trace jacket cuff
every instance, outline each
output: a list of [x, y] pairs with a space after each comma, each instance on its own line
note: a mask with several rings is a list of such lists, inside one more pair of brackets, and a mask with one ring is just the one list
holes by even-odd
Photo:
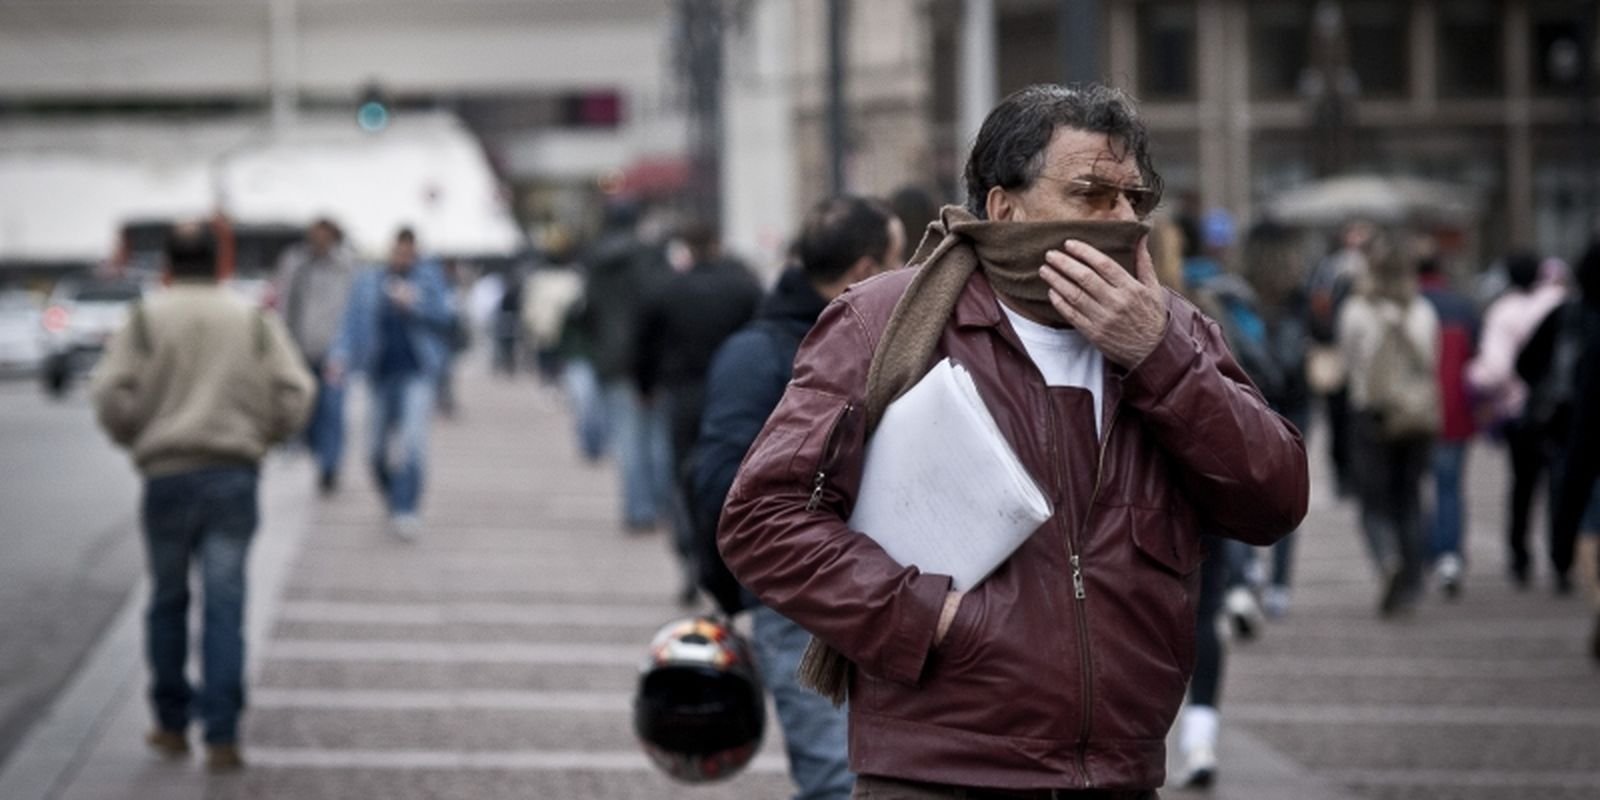
[[1200, 344], [1191, 337], [1179, 331], [1179, 327], [1169, 309], [1165, 332], [1155, 348], [1138, 364], [1127, 372], [1123, 385], [1123, 398], [1140, 407], [1146, 407], [1152, 402], [1159, 403], [1181, 380], [1202, 350]]
[[949, 576], [918, 573], [903, 589], [893, 638], [882, 665], [884, 678], [912, 687], [919, 684], [929, 655], [932, 651], [939, 618], [945, 599], [951, 589], [952, 580]]

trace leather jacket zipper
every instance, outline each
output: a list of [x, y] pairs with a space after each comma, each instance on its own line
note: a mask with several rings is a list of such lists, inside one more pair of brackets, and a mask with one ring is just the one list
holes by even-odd
[[[1083, 562], [1074, 545], [1076, 534], [1087, 529], [1103, 480], [1103, 466], [1108, 443], [1118, 415], [1114, 409], [1105, 434], [1100, 440], [1096, 466], [1095, 483], [1078, 532], [1068, 531], [1065, 538], [1066, 548], [1072, 570], [1074, 608], [1079, 638], [1082, 709], [1076, 760], [1085, 788], [1093, 788], [1087, 769], [1087, 745], [1093, 726], [1093, 671], [1087, 615], [1084, 604], [1087, 596]], [[1061, 485], [1059, 470], [1060, 461], [1056, 451], [1057, 439], [1052, 410], [1047, 407], [1046, 419], [1050, 446], [1050, 459], [1057, 486]]]
[[828, 432], [813, 481], [811, 493], [805, 508], [806, 512], [814, 512], [820, 505], [828, 473], [837, 457], [844, 427], [843, 423], [854, 408], [853, 404], [847, 402], [835, 417]]

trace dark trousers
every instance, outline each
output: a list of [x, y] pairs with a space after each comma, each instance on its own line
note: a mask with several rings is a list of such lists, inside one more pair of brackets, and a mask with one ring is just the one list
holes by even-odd
[[[153, 680], [149, 695], [160, 728], [182, 733], [196, 713], [204, 722], [207, 743], [224, 744], [236, 742], [239, 715], [244, 705], [244, 641], [245, 567], [248, 548], [258, 523], [257, 472], [252, 467], [206, 469], [149, 479], [145, 488], [142, 517], [152, 593], [146, 620], [146, 654]], [[186, 677], [191, 570], [198, 566], [203, 592], [202, 685], [197, 693]]]
[[1426, 549], [1422, 527], [1421, 500], [1421, 480], [1431, 466], [1431, 438], [1389, 440], [1383, 436], [1380, 421], [1373, 414], [1361, 413], [1352, 418], [1352, 455], [1358, 459], [1361, 495], [1361, 522], [1371, 555], [1380, 572], [1386, 577], [1398, 569], [1405, 594], [1413, 598], [1421, 591]]
[[1202, 565], [1200, 592], [1196, 602], [1196, 662], [1189, 689], [1189, 702], [1193, 705], [1218, 707], [1224, 667], [1224, 645], [1219, 636], [1216, 623], [1229, 587], [1232, 568], [1228, 555], [1230, 548], [1227, 540], [1207, 535], [1205, 539], [1207, 555]]
[[1510, 514], [1507, 541], [1511, 567], [1515, 575], [1523, 579], [1527, 577], [1530, 566], [1530, 556], [1527, 542], [1533, 500], [1548, 467], [1549, 460], [1545, 439], [1536, 428], [1515, 423], [1507, 426], [1504, 434], [1507, 446], [1511, 469]]
[[1328, 430], [1329, 455], [1335, 474], [1337, 496], [1346, 497], [1359, 490], [1352, 463], [1351, 424], [1352, 413], [1348, 403], [1348, 388], [1342, 387], [1336, 391], [1325, 396], [1325, 407]]

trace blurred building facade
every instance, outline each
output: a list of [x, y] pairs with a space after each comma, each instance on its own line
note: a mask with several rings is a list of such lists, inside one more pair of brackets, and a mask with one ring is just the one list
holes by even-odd
[[[355, 109], [370, 98], [386, 107], [369, 138], [374, 144], [453, 117], [476, 136], [499, 185], [488, 189], [528, 223], [581, 220], [606, 190], [624, 187], [640, 193], [672, 191], [684, 181], [681, 160], [687, 138], [674, 68], [671, 26], [675, 0], [450, 0], [152, 0], [5, 0], [0, 3], [0, 156], [29, 161], [60, 155], [150, 161], [119, 144], [129, 124], [151, 131], [165, 126], [183, 138], [199, 128], [240, 130], [238, 146], [209, 162], [219, 165], [270, 142], [304, 138], [343, 116], [352, 135], [357, 134]], [[28, 219], [0, 220], [0, 252], [7, 241], [27, 243]], [[69, 128], [74, 136], [54, 143], [40, 131]], [[104, 250], [112, 239], [108, 230], [83, 247]], [[437, 182], [415, 190], [433, 196], [442, 191]]]
[[[1139, 96], [1169, 188], [1169, 203], [1227, 210], [1249, 221], [1275, 193], [1319, 176], [1338, 142], [1316, 104], [1320, 91], [1344, 91], [1345, 146], [1334, 161], [1347, 170], [1448, 180], [1477, 196], [1484, 218], [1476, 237], [1490, 255], [1510, 245], [1532, 245], [1554, 255], [1574, 257], [1591, 231], [1594, 155], [1583, 150], [1600, 146], [1580, 112], [1594, 82], [1586, 50], [1593, 37], [1592, 3], [1557, 0], [1342, 0], [1340, 6], [1349, 85], [1331, 87], [1318, 80], [1318, 64], [1329, 55], [1316, 43], [1316, 0], [1100, 0], [1093, 31], [1063, 30], [1060, 0], [876, 0], [851, 6], [847, 184], [857, 191], [886, 192], [905, 182], [923, 182], [951, 200], [959, 196], [958, 173], [972, 134], [968, 98], [997, 98], [1030, 83], [1062, 80], [1062, 37], [1090, 37], [1099, 47], [1103, 78]], [[797, 203], [802, 205], [826, 193], [827, 155], [823, 128], [826, 3], [821, 0], [751, 0], [786, 7], [794, 19], [782, 34], [793, 39], [792, 130], [795, 141]], [[970, 63], [974, 12], [992, 15], [992, 91], [971, 93], [962, 84], [985, 76]]]

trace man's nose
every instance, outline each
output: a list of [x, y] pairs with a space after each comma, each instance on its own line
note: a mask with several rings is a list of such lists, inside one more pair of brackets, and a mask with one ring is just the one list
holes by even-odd
[[1125, 192], [1118, 191], [1116, 202], [1109, 217], [1117, 221], [1139, 221], [1138, 215], [1134, 209], [1129, 195]]

